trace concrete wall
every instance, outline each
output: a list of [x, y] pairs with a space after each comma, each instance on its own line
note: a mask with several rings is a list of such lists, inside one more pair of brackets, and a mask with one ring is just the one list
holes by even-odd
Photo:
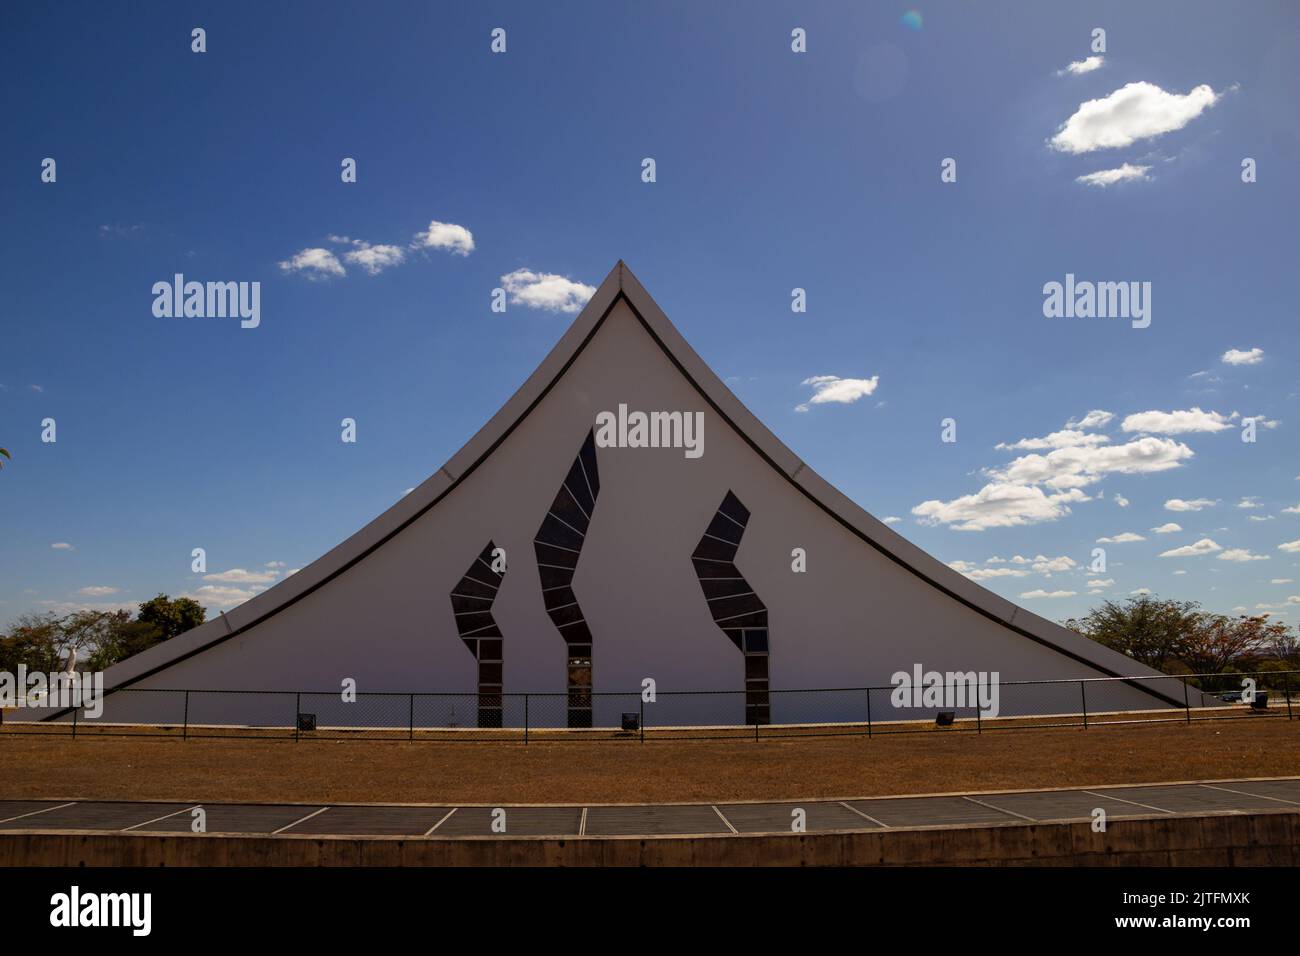
[[467, 838], [451, 840], [298, 836], [246, 837], [89, 832], [48, 834], [30, 831], [0, 832], [0, 866], [584, 866], [894, 866], [917, 865], [999, 866], [1294, 866], [1300, 863], [1300, 815], [1292, 810], [1244, 815], [1235, 813], [1196, 817], [1153, 817], [1113, 821], [1106, 833], [1094, 833], [1089, 823], [1015, 825], [769, 836], [520, 838]]

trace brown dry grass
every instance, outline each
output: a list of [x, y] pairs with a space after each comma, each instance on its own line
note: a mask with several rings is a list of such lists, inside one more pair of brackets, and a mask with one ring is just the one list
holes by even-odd
[[553, 743], [458, 743], [110, 738], [88, 740], [0, 735], [0, 798], [155, 799], [277, 802], [544, 803], [713, 801], [834, 797], [1130, 783], [1300, 774], [1300, 723], [1276, 718], [1226, 721], [974, 734], [951, 732], [775, 740]]

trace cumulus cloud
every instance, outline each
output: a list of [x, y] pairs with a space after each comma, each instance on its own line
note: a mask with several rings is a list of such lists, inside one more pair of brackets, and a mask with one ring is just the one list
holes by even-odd
[[1117, 183], [1129, 181], [1147, 181], [1151, 178], [1147, 174], [1151, 167], [1147, 165], [1138, 165], [1125, 163], [1118, 167], [1101, 170], [1078, 176], [1075, 181], [1081, 184], [1100, 187], [1106, 187]]
[[1153, 532], [1159, 534], [1165, 534], [1179, 532], [1183, 530], [1181, 526], [1173, 522], [1168, 522], [1159, 526], [1149, 529]]
[[351, 264], [356, 265], [372, 276], [388, 268], [402, 264], [405, 260], [406, 254], [402, 247], [385, 244], [372, 244], [362, 240], [343, 240], [355, 247], [344, 253], [343, 259]]
[[1260, 498], [1257, 496], [1244, 496], [1239, 501], [1235, 507], [1239, 509], [1255, 509], [1261, 507]]
[[1126, 147], [1140, 140], [1148, 139], [1181, 129], [1221, 99], [1210, 86], [1202, 84], [1183, 94], [1167, 92], [1155, 84], [1140, 81], [1127, 84], [1104, 97], [1083, 102], [1050, 139], [1050, 145], [1056, 150], [1078, 155], [1101, 149]]
[[1297, 540], [1283, 543], [1278, 546], [1278, 550], [1289, 553], [1295, 553], [1300, 552], [1300, 539]]
[[1066, 423], [1066, 429], [1077, 429], [1102, 428], [1109, 424], [1115, 417], [1113, 413], [1104, 410], [1096, 409], [1090, 411], [1079, 420], [1072, 420]]
[[316, 247], [301, 250], [289, 259], [279, 263], [279, 268], [286, 273], [299, 273], [314, 280], [345, 276], [347, 272], [334, 253], [327, 249]]
[[1104, 66], [1104, 57], [1100, 55], [1092, 55], [1082, 60], [1069, 63], [1066, 67], [1055, 72], [1057, 76], [1074, 75], [1080, 75], [1092, 72]]
[[66, 542], [57, 542], [50, 545], [53, 550], [67, 551], [71, 551], [75, 550], [74, 546]]
[[572, 314], [579, 312], [596, 290], [594, 286], [587, 285], [556, 274], [537, 273], [526, 269], [520, 269], [500, 277], [502, 286], [509, 295], [511, 303], [552, 312], [562, 312]]
[[431, 221], [427, 229], [415, 234], [412, 248], [443, 250], [461, 256], [468, 256], [475, 248], [474, 238], [468, 228], [455, 224]]
[[264, 589], [260, 588], [242, 588], [218, 585], [203, 585], [190, 592], [179, 595], [196, 601], [207, 609], [228, 610], [254, 597]]
[[797, 412], [807, 412], [812, 405], [829, 403], [850, 404], [874, 393], [878, 386], [879, 376], [873, 376], [868, 379], [843, 378], [833, 375], [818, 375], [804, 380], [801, 384], [813, 386], [813, 394], [807, 401], [795, 407]]
[[1111, 537], [1102, 537], [1097, 539], [1097, 543], [1107, 544], [1130, 543], [1134, 542], [1145, 541], [1145, 537], [1139, 534], [1131, 532], [1125, 532]]
[[1179, 467], [1182, 461], [1193, 456], [1192, 449], [1171, 439], [1144, 437], [1119, 445], [1089, 446], [1073, 446], [1054, 450], [1045, 455], [1032, 454], [1020, 457], [1003, 468], [988, 470], [989, 476], [998, 482], [1017, 484], [1045, 484], [1054, 489], [1082, 487], [1100, 481], [1107, 473], [1142, 474], [1158, 472]]
[[950, 566], [972, 580], [977, 581], [1006, 577], [1015, 578], [1027, 577], [1031, 573], [1027, 570], [1007, 567], [979, 568], [967, 562], [957, 561], [950, 564]]
[[1231, 365], [1250, 365], [1259, 364], [1264, 359], [1264, 352], [1261, 348], [1255, 347], [1248, 350], [1230, 349], [1224, 353], [1221, 358], [1222, 362]]
[[1217, 555], [1217, 559], [1235, 562], [1246, 562], [1264, 560], [1269, 560], [1268, 556], [1255, 554], [1244, 548], [1235, 548], [1226, 550]]
[[959, 531], [980, 531], [995, 527], [1013, 527], [1054, 520], [1070, 513], [1069, 504], [1091, 500], [1088, 496], [1078, 489], [1048, 495], [1042, 489], [1022, 484], [989, 483], [974, 494], [962, 496], [946, 502], [938, 500], [925, 501], [911, 509], [911, 513], [926, 525], [947, 525]]
[[902, 521], [902, 518], [898, 516], [888, 516], [883, 519], [883, 523], [887, 525], [891, 525], [899, 523]]
[[1121, 428], [1126, 432], [1139, 432], [1172, 435], [1178, 434], [1216, 432], [1231, 428], [1232, 416], [1226, 416], [1214, 411], [1205, 412], [1196, 406], [1191, 409], [1167, 412], [1153, 410], [1129, 415], [1122, 421]]
[[1222, 550], [1218, 544], [1209, 538], [1203, 538], [1192, 544], [1169, 550], [1161, 553], [1160, 557], [1191, 557], [1207, 555]]
[[89, 597], [102, 597], [118, 593], [119, 588], [111, 586], [88, 586], [79, 589], [77, 593]]
[[1049, 592], [1042, 589], [1037, 589], [1019, 594], [1022, 599], [1057, 599], [1075, 596], [1077, 592], [1070, 590], [1058, 590]]
[[1092, 590], [1098, 590], [1108, 588], [1114, 585], [1114, 579], [1095, 579], [1087, 581], [1087, 587]]
[[1021, 439], [1013, 443], [1000, 443], [995, 446], [998, 450], [1039, 450], [1104, 444], [1110, 441], [1109, 437], [1103, 434], [1085, 432], [1068, 428], [1042, 437]]
[[226, 571], [203, 575], [203, 580], [229, 584], [265, 584], [274, 581], [280, 574], [279, 570], [251, 571], [240, 568], [233, 568]]
[[1217, 500], [1213, 500], [1202, 498], [1187, 500], [1176, 498], [1165, 500], [1164, 509], [1175, 512], [1197, 512], [1213, 506], [1217, 504]]
[[1124, 508], [1130, 506], [1130, 500], [1118, 493], [1113, 496], [1114, 503], [1119, 507]]

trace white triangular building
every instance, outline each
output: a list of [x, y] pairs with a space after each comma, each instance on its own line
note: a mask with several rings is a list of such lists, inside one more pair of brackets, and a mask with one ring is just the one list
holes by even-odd
[[[898, 671], [997, 672], [1003, 681], [1069, 679], [1071, 684], [1004, 690], [1002, 714], [1077, 711], [1081, 678], [1161, 675], [993, 594], [914, 546], [829, 485], [750, 413], [687, 343], [621, 261], [540, 366], [498, 413], [444, 467], [375, 520], [313, 563], [230, 612], [110, 668], [105, 683], [112, 688], [325, 692], [302, 710], [325, 711], [346, 678], [366, 692], [461, 694], [461, 698], [421, 699], [416, 724], [519, 725], [517, 694], [555, 694], [530, 702], [532, 725], [610, 726], [636, 706], [646, 679], [658, 690], [647, 723], [785, 723], [865, 719], [865, 694], [792, 694], [801, 689], [887, 686]], [[592, 440], [601, 413], [619, 414], [632, 411], [682, 413], [659, 426], [702, 420], [702, 453], [693, 458], [683, 447], [606, 447]], [[189, 720], [288, 723], [283, 699], [193, 694]], [[1122, 710], [1182, 705], [1180, 685], [1097, 683], [1091, 709]], [[172, 695], [110, 693], [103, 720], [179, 719]], [[405, 724], [409, 701], [370, 703], [372, 717], [337, 717], [343, 723]], [[796, 547], [806, 554], [806, 572], [791, 570]], [[875, 721], [922, 715], [881, 713], [877, 695]], [[726, 695], [673, 696], [678, 691], [728, 691]]]

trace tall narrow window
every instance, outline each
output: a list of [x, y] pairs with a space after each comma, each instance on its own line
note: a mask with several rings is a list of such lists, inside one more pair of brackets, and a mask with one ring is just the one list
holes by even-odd
[[567, 644], [567, 726], [572, 727], [592, 727], [592, 636], [572, 588], [576, 567], [599, 492], [599, 483], [593, 430], [586, 438], [571, 466], [536, 536], [534, 542], [545, 606], [549, 616]]
[[486, 546], [454, 588], [450, 596], [458, 633], [477, 661], [478, 675], [477, 718], [479, 727], [501, 727], [503, 700], [503, 637], [490, 611], [504, 575], [493, 569], [495, 545], [490, 539]]
[[768, 618], [765, 606], [745, 580], [734, 562], [750, 513], [732, 492], [728, 491], [693, 554], [692, 560], [713, 620], [739, 650], [743, 658], [745, 697], [744, 719], [747, 724], [770, 724], [768, 656]]

